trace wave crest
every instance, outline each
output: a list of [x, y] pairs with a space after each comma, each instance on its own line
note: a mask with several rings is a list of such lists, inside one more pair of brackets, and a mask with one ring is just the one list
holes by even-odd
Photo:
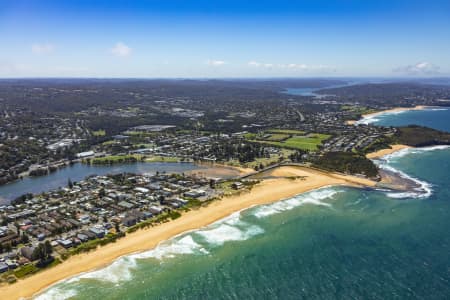
[[261, 218], [286, 211], [305, 204], [313, 204], [315, 205], [331, 207], [331, 204], [320, 201], [325, 199], [332, 198], [336, 194], [342, 191], [333, 189], [327, 187], [320, 189], [316, 190], [287, 199], [270, 204], [261, 206], [255, 209], [254, 216]]

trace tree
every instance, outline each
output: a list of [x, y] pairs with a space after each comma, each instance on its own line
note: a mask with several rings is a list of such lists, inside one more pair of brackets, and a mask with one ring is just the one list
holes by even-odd
[[48, 240], [44, 242], [46, 243], [39, 243], [39, 244], [34, 250], [32, 256], [33, 258], [38, 259], [41, 261], [44, 261], [49, 259], [53, 250], [51, 245], [49, 241]]
[[21, 243], [25, 244], [29, 242], [29, 238], [27, 234], [25, 233], [23, 233], [21, 237]]
[[53, 251], [52, 247], [49, 241], [47, 241], [49, 240], [45, 241], [44, 246], [45, 252], [48, 258], [50, 256]]
[[211, 179], [210, 178], [209, 183], [210, 188], [215, 189], [215, 180], [214, 179]]

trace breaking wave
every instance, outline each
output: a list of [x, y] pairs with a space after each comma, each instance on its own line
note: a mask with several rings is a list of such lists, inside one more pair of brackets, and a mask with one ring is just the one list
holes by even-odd
[[[399, 111], [381, 112], [373, 114], [369, 116], [364, 117], [353, 124], [358, 125], [366, 125], [378, 122], [382, 119], [379, 117], [382, 117], [392, 115], [397, 115], [402, 114], [406, 112], [410, 112], [412, 110], [401, 110]], [[433, 107], [428, 107], [430, 108], [421, 109], [421, 111], [444, 111], [448, 110], [447, 108]]]
[[53, 287], [49, 289], [46, 292], [35, 297], [33, 298], [36, 300], [62, 300], [69, 299], [76, 296], [77, 295], [77, 291], [73, 289], [65, 289], [58, 287]]
[[270, 204], [257, 207], [254, 212], [253, 215], [257, 217], [257, 218], [261, 218], [286, 211], [305, 204], [311, 204], [323, 206], [331, 207], [331, 204], [320, 201], [326, 199], [331, 198], [338, 193], [342, 191], [327, 187], [319, 189], [284, 200]]
[[375, 162], [380, 168], [396, 174], [400, 177], [413, 182], [417, 186], [409, 191], [403, 192], [387, 192], [386, 194], [388, 197], [400, 199], [405, 198], [427, 198], [432, 195], [433, 190], [432, 188], [432, 184], [409, 175], [404, 172], [397, 169], [390, 165], [390, 164], [403, 157], [407, 155], [439, 150], [448, 149], [450, 146], [444, 145], [438, 145], [440, 146], [435, 146], [420, 148], [406, 148], [385, 156], [379, 159], [375, 160]]
[[387, 161], [385, 162], [390, 163], [394, 161], [399, 158], [403, 157], [410, 154], [417, 154], [425, 152], [440, 150], [444, 150], [450, 148], [450, 146], [448, 145], [438, 145], [436, 146], [432, 146], [420, 148], [405, 148], [395, 152], [382, 157], [378, 160]]
[[240, 213], [234, 213], [234, 214], [201, 230], [196, 231], [194, 234], [200, 236], [205, 242], [211, 246], [222, 246], [225, 242], [234, 241], [239, 241], [246, 240], [254, 236], [264, 233], [264, 231], [262, 227], [245, 222], [240, 219]]
[[137, 259], [141, 259], [154, 258], [160, 260], [167, 258], [172, 258], [177, 255], [184, 254], [206, 254], [210, 253], [202, 246], [194, 241], [191, 235], [187, 235], [177, 240], [170, 240], [159, 245], [155, 249], [140, 253], [130, 255], [131, 258]]
[[170, 259], [180, 255], [202, 255], [209, 254], [208, 249], [223, 245], [225, 242], [246, 240], [256, 235], [265, 233], [262, 227], [242, 221], [240, 211], [236, 213], [205, 227], [192, 231], [181, 234], [161, 243], [154, 249], [121, 257], [116, 260], [112, 263], [104, 268], [80, 274], [76, 276], [61, 282], [39, 294], [34, 298], [40, 300], [67, 299], [76, 296], [77, 293], [75, 289], [67, 289], [67, 284], [71, 284], [79, 281], [83, 279], [90, 279], [118, 284], [123, 281], [130, 281], [133, 277], [133, 269], [137, 269], [139, 261], [150, 259], [155, 259], [162, 262], [166, 259]]
[[408, 111], [409, 110], [404, 110], [400, 111], [384, 112], [383, 112], [372, 114], [374, 115], [366, 116], [359, 120], [354, 123], [356, 125], [366, 125], [378, 122], [381, 120], [380, 117], [385, 116], [392, 115], [396, 115], [404, 113]]
[[409, 191], [403, 192], [387, 192], [386, 195], [391, 198], [395, 198], [399, 199], [406, 198], [427, 198], [432, 195], [433, 190], [432, 189], [432, 185], [429, 183], [413, 177], [391, 166], [382, 164], [378, 166], [383, 169], [384, 169], [396, 174], [401, 177], [414, 183], [417, 187], [413, 188]]

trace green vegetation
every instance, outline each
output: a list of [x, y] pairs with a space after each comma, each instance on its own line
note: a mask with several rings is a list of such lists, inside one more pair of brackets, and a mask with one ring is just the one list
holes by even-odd
[[[362, 153], [366, 153], [364, 154], [375, 152], [382, 149], [389, 149], [392, 147], [389, 145], [397, 143], [391, 138], [393, 137], [383, 137], [385, 138], [380, 138], [376, 140], [372, 143], [363, 149]], [[355, 153], [354, 149], [353, 150]]]
[[266, 131], [268, 132], [266, 133], [272, 133], [276, 134], [277, 133], [281, 134], [296, 135], [302, 135], [306, 133], [303, 131], [298, 130], [284, 129], [271, 129]]
[[394, 137], [394, 141], [399, 144], [403, 144], [415, 147], [420, 147], [436, 145], [450, 144], [450, 133], [448, 133], [433, 129], [420, 126], [413, 125], [405, 127], [400, 127]]
[[360, 174], [364, 175], [368, 177], [375, 177], [379, 174], [377, 168], [372, 161], [361, 154], [346, 152], [328, 152], [318, 158], [313, 162], [313, 166], [322, 169], [332, 171], [337, 171], [342, 173], [355, 174]]
[[177, 211], [173, 210], [175, 211], [171, 211], [168, 213], [169, 219], [170, 217], [173, 221], [174, 220], [178, 218], [181, 217], [181, 213]]
[[69, 251], [69, 255], [73, 255], [77, 254], [91, 251], [96, 249], [97, 247], [106, 245], [107, 244], [114, 242], [118, 239], [125, 236], [125, 233], [120, 232], [115, 234], [111, 233], [110, 233], [103, 238], [101, 239], [95, 239], [81, 244], [74, 248], [73, 248]]
[[341, 109], [342, 111], [346, 111], [350, 113], [350, 115], [346, 115], [345, 119], [350, 120], [356, 120], [360, 118], [361, 118], [361, 116], [366, 114], [375, 113], [376, 111], [377, 110], [373, 109], [363, 106], [343, 105], [342, 104]]
[[283, 141], [289, 138], [291, 136], [288, 134], [272, 133], [274, 134], [270, 134], [266, 139], [268, 141]]
[[158, 135], [158, 132], [153, 132], [139, 131], [135, 131], [131, 130], [129, 131], [125, 131], [124, 134], [128, 136], [135, 137], [148, 137]]
[[19, 279], [32, 274], [39, 272], [40, 269], [36, 266], [34, 264], [30, 263], [31, 264], [25, 265], [23, 266], [15, 270], [14, 270], [13, 274]]
[[290, 157], [294, 151], [295, 150], [285, 149], [281, 149], [281, 153], [279, 154], [271, 154], [270, 157], [265, 157], [255, 158], [255, 160], [244, 165], [245, 167], [254, 168], [260, 169], [271, 165], [279, 162]]
[[271, 129], [257, 134], [251, 133], [246, 134], [245, 137], [251, 141], [273, 146], [295, 150], [317, 151], [322, 144], [324, 140], [328, 139], [331, 136], [326, 134], [313, 133], [305, 135], [305, 132], [299, 130], [281, 129]]
[[117, 142], [113, 140], [109, 140], [104, 142], [101, 144], [105, 146], [116, 144]]
[[293, 136], [281, 142], [274, 142], [267, 140], [263, 141], [264, 144], [268, 144], [284, 148], [314, 151], [318, 150], [324, 140], [328, 139], [331, 135], [321, 134], [310, 134], [306, 136]]
[[131, 163], [139, 161], [143, 161], [144, 157], [144, 156], [136, 154], [131, 154], [127, 155], [114, 155], [102, 157], [99, 157], [88, 160], [84, 160], [83, 162], [88, 163], [100, 165], [105, 164], [110, 164], [108, 165], [114, 164], [127, 163]]
[[151, 157], [147, 157], [143, 160], [146, 162], [177, 162], [184, 161], [184, 159], [182, 158], [174, 157], [156, 156], [149, 156]]
[[244, 138], [251, 140], [256, 138], [257, 136], [257, 134], [255, 133], [245, 133], [244, 136]]
[[100, 130], [94, 131], [92, 132], [93, 136], [99, 137], [103, 136], [107, 135], [106, 134], [105, 130], [101, 129]]

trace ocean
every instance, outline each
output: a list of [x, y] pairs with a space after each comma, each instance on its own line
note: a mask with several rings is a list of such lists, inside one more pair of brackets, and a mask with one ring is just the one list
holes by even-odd
[[[62, 281], [41, 293], [35, 299], [450, 299], [450, 147], [430, 147], [422, 149], [408, 149], [395, 153], [377, 161], [380, 167], [393, 169], [417, 181], [422, 188], [404, 193], [394, 193], [389, 191], [340, 187], [326, 187], [275, 203], [251, 208], [232, 215], [206, 227], [180, 235], [161, 244], [155, 249], [122, 257], [107, 267]], [[410, 124], [412, 112], [416, 124], [424, 117], [428, 126], [450, 131], [450, 112], [438, 111], [408, 112], [383, 116], [377, 123], [403, 125]]]

